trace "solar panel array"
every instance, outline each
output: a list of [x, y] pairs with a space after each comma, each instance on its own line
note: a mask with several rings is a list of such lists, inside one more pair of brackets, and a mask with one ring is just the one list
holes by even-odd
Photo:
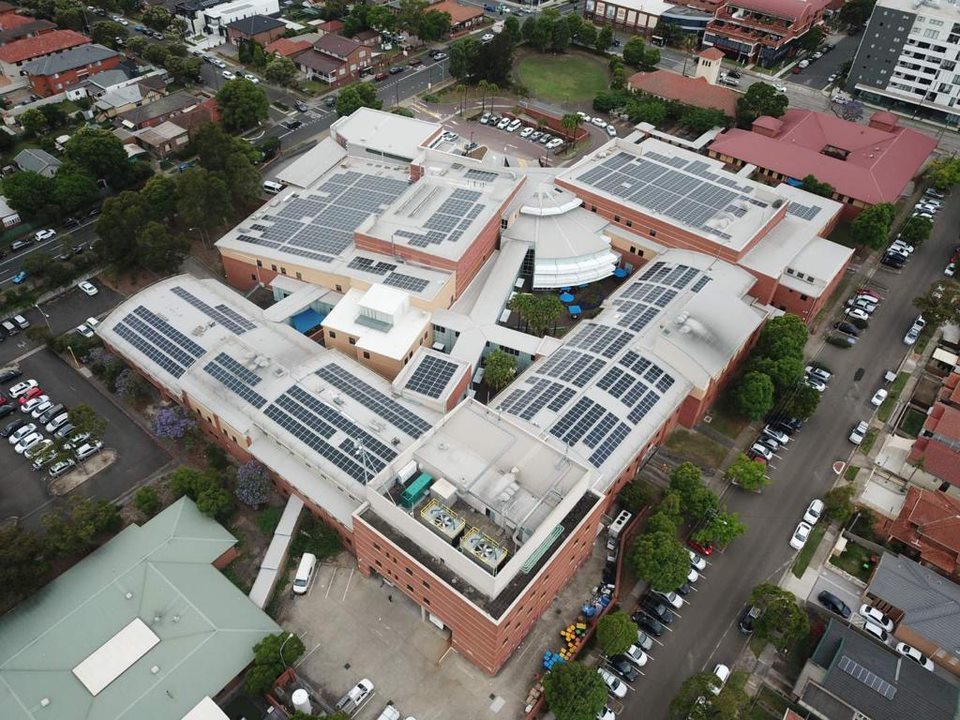
[[397, 456], [396, 452], [345, 416], [341, 412], [322, 402], [295, 384], [264, 410], [265, 415], [357, 481], [364, 484]]
[[152, 361], [175, 378], [180, 378], [206, 350], [174, 328], [165, 320], [140, 304], [118, 322], [114, 329], [117, 334]]
[[180, 286], [174, 286], [170, 291], [195, 308], [199, 310], [234, 334], [239, 336], [256, 327], [254, 323], [225, 304], [220, 304], [215, 307], [211, 306]]
[[384, 275], [395, 270], [397, 266], [393, 264], [381, 261], [375, 261], [369, 258], [358, 256], [351, 260], [347, 267], [378, 275]]
[[469, 180], [473, 180], [486, 183], [494, 182], [498, 177], [497, 173], [475, 169], [466, 170], [464, 177]]
[[838, 665], [839, 669], [847, 673], [886, 698], [888, 700], [893, 700], [897, 692], [897, 688], [868, 669], [860, 665], [849, 657], [845, 655], [841, 657]]
[[314, 194], [294, 198], [288, 202], [274, 215], [265, 215], [243, 235], [239, 236], [239, 240], [323, 262], [330, 262], [351, 246], [355, 228], [372, 214], [379, 215], [402, 194], [409, 184], [406, 180], [369, 175], [353, 171], [337, 173], [317, 188]]
[[664, 156], [652, 151], [638, 157], [624, 152], [620, 152], [580, 174], [576, 179], [585, 184], [724, 240], [731, 240], [732, 236], [721, 228], [708, 224], [715, 218], [726, 216], [731, 220], [745, 215], [750, 205], [765, 207], [769, 205], [750, 196], [754, 188], [711, 171], [711, 165], [703, 161]]
[[432, 398], [438, 398], [441, 394], [459, 367], [456, 363], [430, 355], [425, 355], [407, 382], [405, 388]]
[[383, 284], [414, 292], [421, 292], [429, 285], [429, 281], [405, 274], [393, 272], [383, 279]]
[[225, 353], [221, 352], [212, 360], [205, 365], [204, 370], [228, 389], [256, 408], [261, 409], [268, 401], [253, 389], [260, 382], [261, 378]]
[[411, 437], [418, 438], [431, 428], [430, 424], [397, 402], [338, 365], [331, 364], [318, 369], [315, 373], [338, 390], [386, 420]]
[[791, 201], [787, 208], [787, 212], [800, 218], [806, 220], [812, 220], [821, 210], [821, 206], [807, 206], [797, 202]]
[[[663, 312], [667, 305], [671, 302], [696, 279], [706, 277], [700, 270], [683, 265], [671, 265], [661, 262], [655, 262], [624, 290], [612, 304], [618, 308], [621, 316], [618, 321], [618, 326], [636, 332], [641, 330]], [[702, 289], [704, 283], [696, 289]]]
[[[459, 240], [475, 218], [483, 212], [485, 205], [480, 201], [482, 192], [460, 188], [453, 191], [450, 195], [423, 224], [424, 232], [404, 229], [396, 231], [395, 235], [405, 238], [410, 246], [423, 248], [432, 245], [438, 245], [444, 242], [455, 242]], [[429, 194], [424, 201], [425, 202], [431, 198]], [[416, 208], [410, 215], [416, 214]]]

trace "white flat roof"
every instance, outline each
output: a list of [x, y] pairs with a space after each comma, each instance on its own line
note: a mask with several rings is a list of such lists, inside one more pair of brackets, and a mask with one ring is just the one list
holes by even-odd
[[193, 709], [184, 716], [182, 720], [229, 720], [229, 718], [210, 697], [204, 697]]
[[135, 618], [74, 668], [73, 673], [92, 695], [96, 696], [160, 642], [160, 638], [139, 618]]
[[[397, 302], [406, 302], [406, 297], [402, 291], [375, 285], [365, 291], [351, 289], [323, 321], [324, 328], [356, 337], [356, 347], [388, 358], [399, 359], [405, 355], [423, 333], [430, 321], [430, 314], [406, 304], [404, 309], [398, 309]], [[392, 324], [375, 327], [368, 323], [362, 313], [363, 307], [371, 307], [394, 318]]]
[[367, 153], [384, 158], [409, 162], [422, 153], [422, 145], [441, 130], [440, 124], [367, 108], [361, 108], [352, 114], [338, 119], [330, 128], [330, 137], [339, 138], [348, 144], [363, 147]]

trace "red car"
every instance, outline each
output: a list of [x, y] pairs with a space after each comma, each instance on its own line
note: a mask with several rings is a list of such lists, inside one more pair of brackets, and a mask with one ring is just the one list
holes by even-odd
[[799, 66], [794, 66], [791, 72], [794, 74], [799, 74], [803, 71], [802, 70]]
[[713, 546], [709, 544], [701, 544], [691, 539], [687, 541], [690, 548], [691, 548], [701, 555], [704, 556], [710, 556], [713, 551]]
[[23, 395], [18, 398], [18, 402], [22, 407], [27, 401], [43, 394], [44, 391], [38, 386], [31, 389]]
[[374, 78], [375, 81], [382, 81], [388, 78], [388, 74], [384, 72], [380, 72], [375, 75]]

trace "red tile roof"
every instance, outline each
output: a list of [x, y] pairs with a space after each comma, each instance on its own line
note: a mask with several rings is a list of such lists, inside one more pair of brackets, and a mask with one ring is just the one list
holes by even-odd
[[20, 39], [0, 47], [0, 61], [11, 64], [29, 60], [90, 43], [90, 38], [73, 30], [56, 30], [39, 36]]
[[0, 17], [0, 30], [6, 30], [23, 25], [35, 22], [37, 20], [32, 17], [28, 17], [12, 13], [6, 13]]
[[[937, 406], [943, 408], [942, 413], [939, 418], [935, 423], [926, 423], [927, 428], [937, 435], [950, 439], [960, 441], [960, 410], [947, 406]], [[960, 458], [960, 452], [957, 457]]]
[[289, 58], [290, 57], [311, 48], [311, 42], [304, 40], [298, 40], [290, 38], [280, 38], [268, 44], [265, 48], [266, 54], [274, 54]]
[[793, 20], [799, 19], [822, 10], [828, 4], [828, 0], [814, 0], [810, 2], [806, 0], [737, 0], [736, 7], [763, 14]]
[[[831, 184], [840, 194], [871, 204], [896, 201], [906, 185], [918, 172], [937, 144], [936, 138], [900, 126], [891, 132], [840, 119], [831, 114], [790, 108], [779, 120], [783, 124], [776, 138], [767, 137], [751, 131], [732, 129], [720, 135], [710, 146], [710, 152], [728, 156], [797, 179], [813, 174], [821, 181]], [[845, 160], [826, 155], [821, 152], [827, 145], [848, 152]]]
[[737, 95], [734, 91], [708, 83], [705, 78], [690, 78], [663, 69], [647, 73], [642, 72], [632, 75], [628, 80], [628, 87], [658, 97], [700, 107], [708, 107], [720, 110], [730, 117], [735, 115]]
[[339, 58], [346, 58], [353, 52], [362, 47], [361, 43], [351, 38], [348, 38], [332, 33], [321, 36], [313, 45], [313, 48], [318, 51]]
[[950, 574], [957, 574], [960, 549], [960, 500], [939, 492], [910, 487], [898, 518], [893, 522], [888, 531], [890, 537], [897, 539], [920, 553], [921, 559]]
[[434, 10], [448, 13], [451, 18], [451, 24], [455, 26], [481, 16], [485, 13], [481, 7], [463, 5], [452, 0], [443, 0], [443, 1], [429, 6], [427, 10]]
[[725, 56], [723, 52], [717, 48], [712, 46], [699, 53], [699, 56], [704, 58], [708, 60], [722, 60]]

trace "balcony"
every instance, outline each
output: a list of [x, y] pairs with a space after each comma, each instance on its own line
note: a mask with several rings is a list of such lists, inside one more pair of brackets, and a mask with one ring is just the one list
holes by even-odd
[[706, 32], [753, 45], [758, 44], [773, 47], [778, 47], [786, 41], [784, 37], [764, 31], [729, 23], [719, 20], [714, 20], [707, 24]]
[[747, 27], [752, 27], [767, 32], [780, 32], [787, 35], [793, 26], [793, 21], [740, 9], [731, 10], [729, 5], [717, 13], [717, 19]]

